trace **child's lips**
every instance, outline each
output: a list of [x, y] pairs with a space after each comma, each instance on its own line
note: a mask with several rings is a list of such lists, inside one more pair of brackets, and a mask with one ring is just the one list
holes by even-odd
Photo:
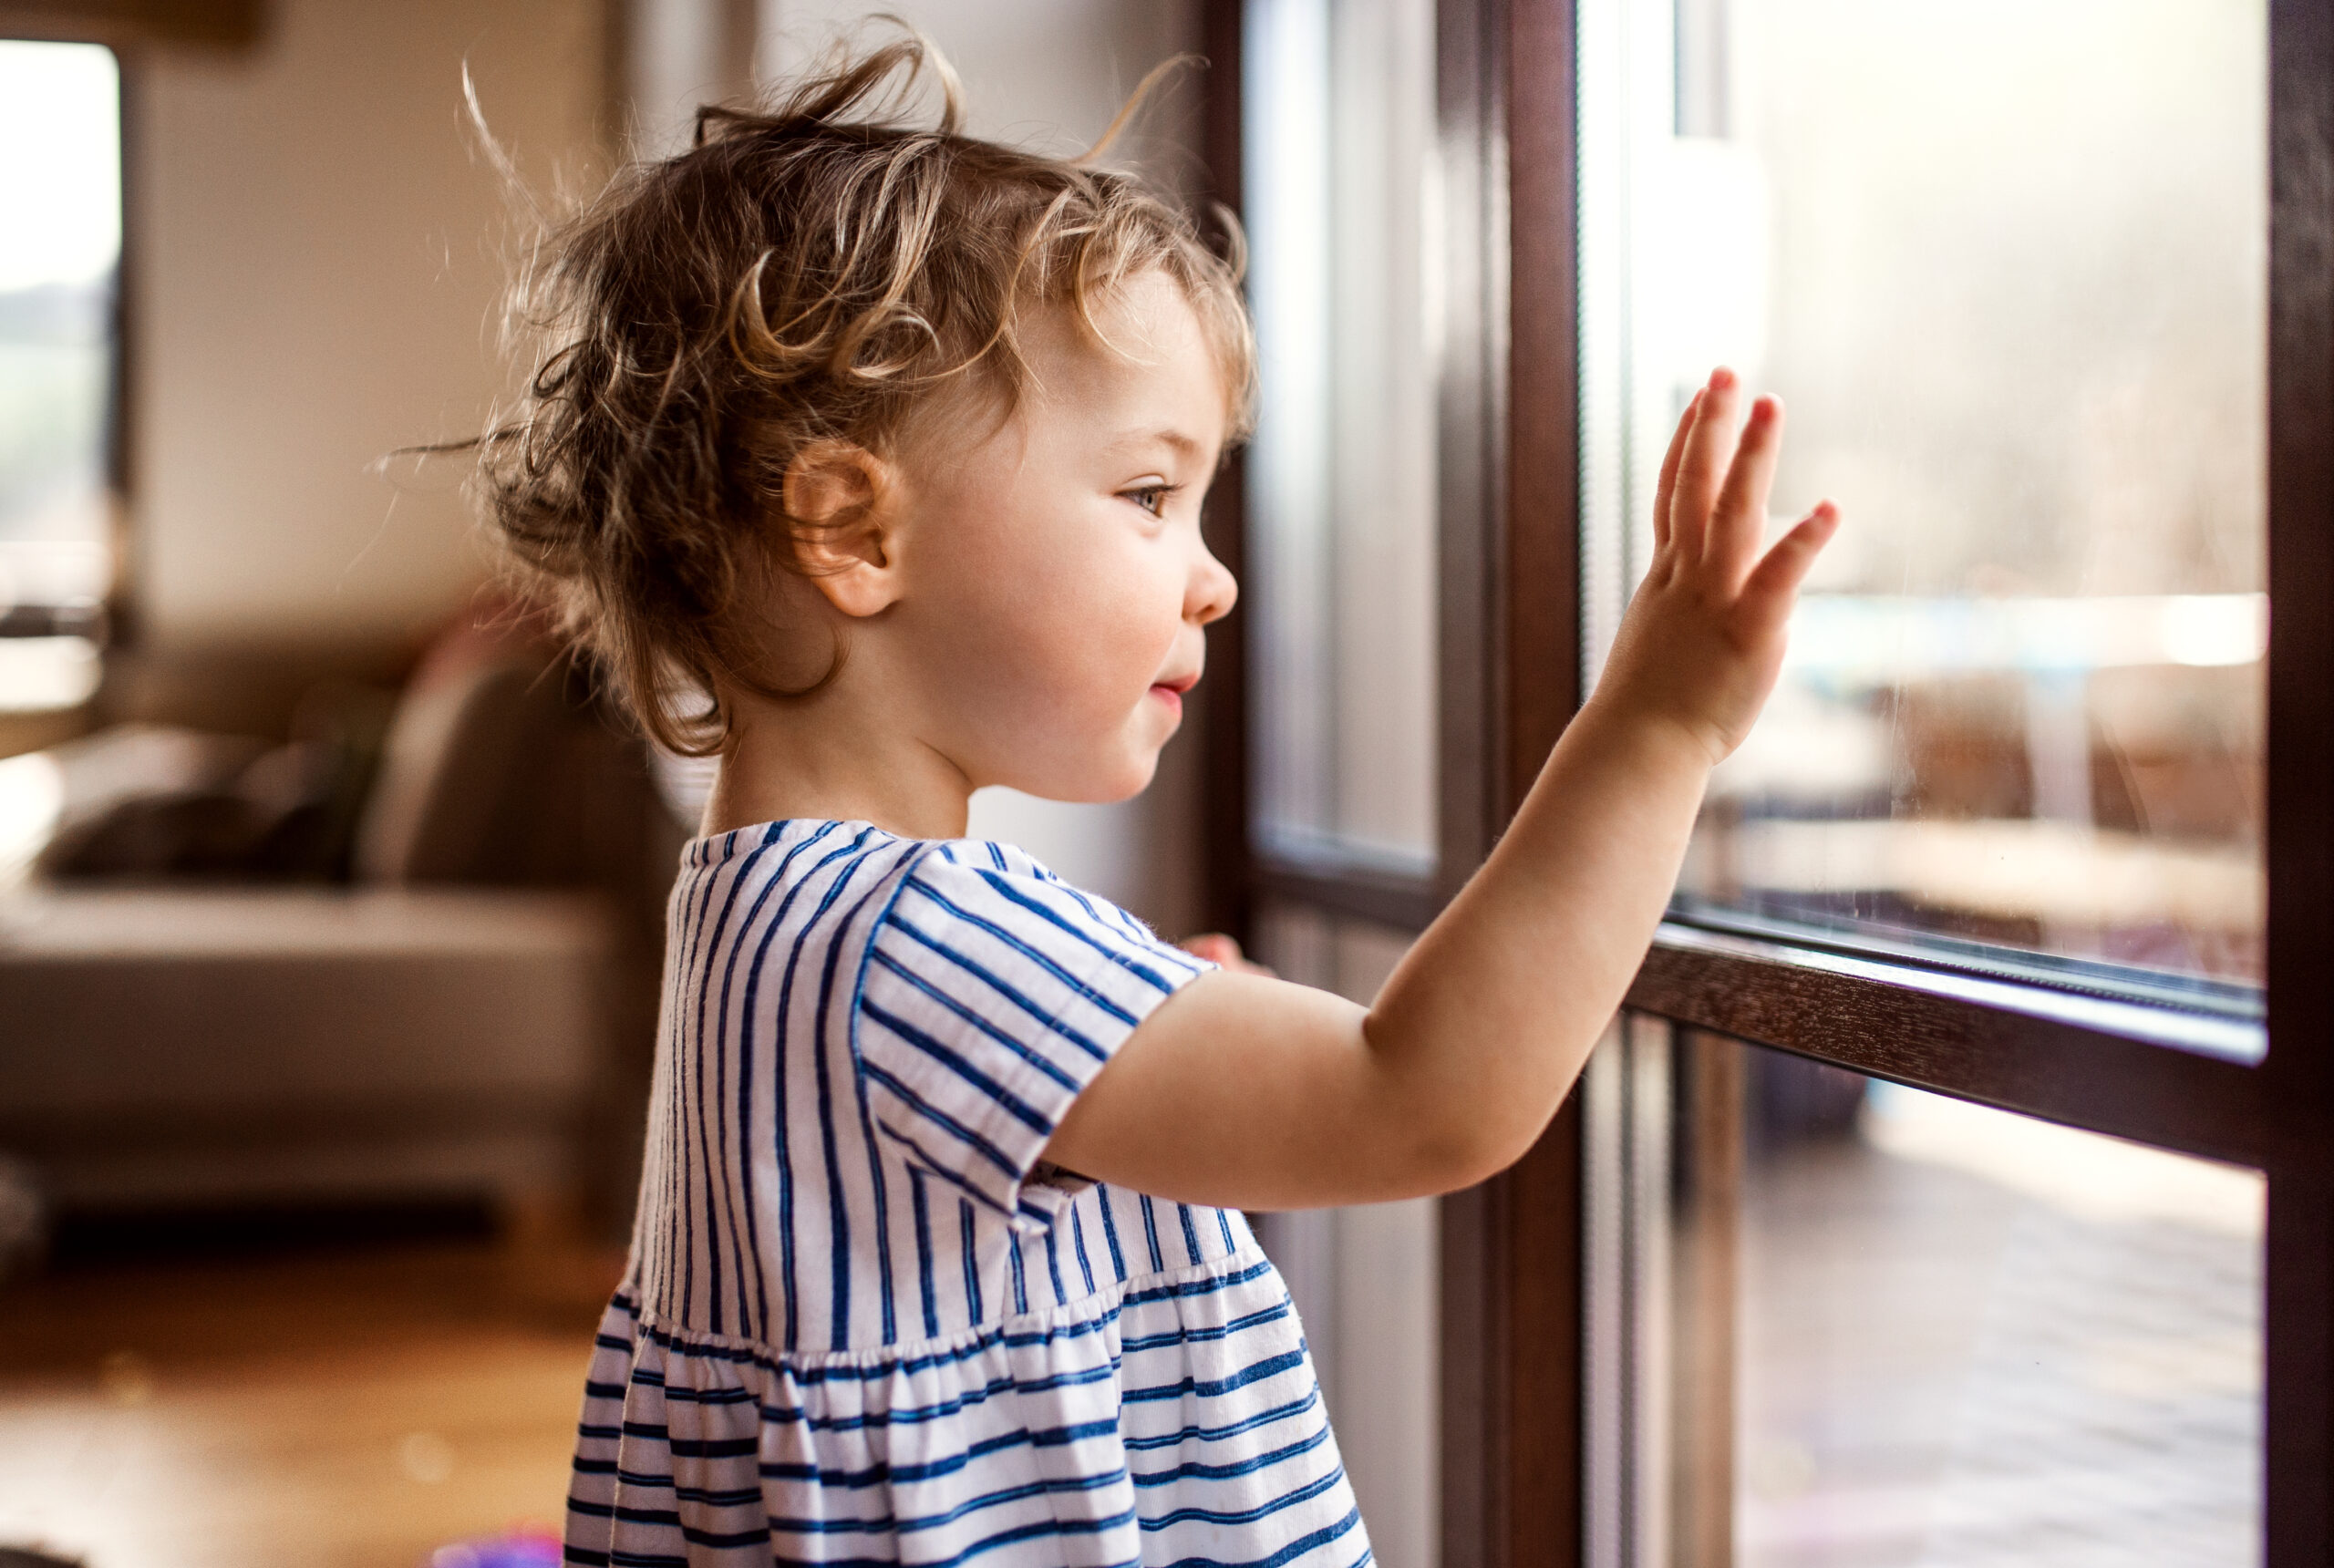
[[1180, 713], [1182, 706], [1182, 695], [1197, 683], [1198, 676], [1195, 675], [1167, 681], [1154, 682], [1150, 688], [1150, 695], [1161, 701], [1172, 711]]

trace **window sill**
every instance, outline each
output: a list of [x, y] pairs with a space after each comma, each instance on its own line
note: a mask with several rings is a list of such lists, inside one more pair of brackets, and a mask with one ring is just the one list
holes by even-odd
[[2259, 1020], [2144, 1003], [1712, 930], [1666, 921], [1626, 1001], [1628, 1006], [1686, 1025], [1814, 1057], [1879, 1078], [2205, 1156], [2261, 1164], [2275, 1119], [2260, 1113], [2261, 1085], [2254, 1068], [2267, 1054], [2267, 1028]]

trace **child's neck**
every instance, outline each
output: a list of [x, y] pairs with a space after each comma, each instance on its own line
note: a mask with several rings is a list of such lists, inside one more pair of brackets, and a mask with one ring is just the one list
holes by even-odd
[[864, 820], [893, 833], [917, 839], [952, 839], [964, 834], [972, 784], [955, 764], [922, 741], [881, 724], [842, 722], [847, 705], [813, 699], [783, 707], [750, 699], [735, 705], [731, 748], [724, 757], [706, 809], [701, 831], [708, 835], [773, 820], [790, 819]]

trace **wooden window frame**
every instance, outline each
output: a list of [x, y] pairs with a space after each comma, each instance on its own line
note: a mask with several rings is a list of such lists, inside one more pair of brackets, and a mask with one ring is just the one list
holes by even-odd
[[0, 36], [51, 41], [103, 43], [118, 49], [152, 44], [231, 49], [248, 48], [265, 34], [267, 19], [267, 0], [0, 0]]
[[[1572, 43], [1570, 0], [1438, 0], [1437, 136], [1445, 215], [1443, 370], [1439, 394], [1438, 873], [1430, 880], [1259, 852], [1253, 833], [1247, 618], [1239, 612], [1210, 629], [1205, 725], [1206, 910], [1213, 926], [1247, 941], [1262, 904], [1275, 901], [1405, 931], [1421, 930], [1488, 851], [1575, 707], [1579, 679]], [[1582, 1532], [1581, 1115], [1575, 1096], [1524, 1160], [1497, 1179], [1441, 1202], [1441, 1559], [1447, 1568], [1575, 1562]], [[1202, 39], [1209, 65], [1203, 150], [1210, 201], [1241, 210], [1244, 0], [1204, 0]], [[1245, 474], [1237, 453], [1210, 491], [1205, 526], [1210, 547], [1237, 576], [1244, 568]], [[1564, 499], [1533, 515], [1511, 518], [1506, 499], [1513, 490]], [[1530, 258], [1532, 287], [1513, 291], [1514, 258]], [[1564, 61], [1559, 70], [1516, 69], [1516, 62]]]
[[[2270, 0], [2269, 582], [2267, 1057], [2253, 1066], [2214, 1048], [2226, 1023], [1943, 962], [1768, 932], [1665, 923], [1627, 1004], [1689, 1028], [1780, 1048], [1899, 1083], [2266, 1171], [2263, 1560], [2268, 1568], [2314, 1568], [2334, 1558], [2334, 965], [2324, 953], [2334, 929], [2334, 0]], [[1582, 696], [1574, 0], [1439, 0], [1438, 92], [1451, 301], [1441, 390], [1440, 867], [1432, 882], [1258, 856], [1250, 831], [1244, 633], [1236, 618], [1212, 635], [1207, 822], [1211, 913], [1219, 927], [1244, 934], [1264, 899], [1419, 930], [1486, 853]], [[1585, 1522], [1583, 1108], [1576, 1093], [1515, 1168], [1441, 1203], [1443, 1568], [1516, 1568], [1580, 1563]], [[1241, 0], [1206, 0], [1207, 155], [1216, 199], [1239, 209]], [[1210, 540], [1235, 572], [1244, 564], [1241, 474], [1233, 471], [1211, 500]]]
[[[1259, 852], [1253, 831], [1246, 618], [1239, 612], [1211, 629], [1205, 737], [1206, 907], [1212, 925], [1247, 941], [1261, 906], [1271, 901], [1406, 931], [1421, 930], [1489, 851], [1577, 703], [1579, 656], [1572, 19], [1569, 0], [1438, 0], [1437, 136], [1445, 215], [1443, 372], [1438, 394], [1438, 868], [1430, 880], [1326, 861], [1296, 861]], [[1447, 1568], [1575, 1562], [1582, 1532], [1581, 1114], [1575, 1096], [1517, 1167], [1441, 1202], [1441, 1559]], [[1244, 0], [1204, 0], [1202, 28], [1209, 67], [1203, 149], [1210, 200], [1240, 211]], [[1244, 568], [1244, 472], [1236, 453], [1210, 492], [1205, 536], [1235, 575]], [[1563, 499], [1529, 515], [1511, 517], [1506, 498], [1515, 491]], [[1516, 62], [1563, 61], [1563, 69], [1517, 68]]]

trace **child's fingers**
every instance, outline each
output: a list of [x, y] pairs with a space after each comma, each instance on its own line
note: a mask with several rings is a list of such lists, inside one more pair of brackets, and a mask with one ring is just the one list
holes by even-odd
[[1704, 558], [1721, 563], [1733, 583], [1745, 579], [1754, 561], [1765, 523], [1767, 500], [1780, 455], [1782, 412], [1780, 400], [1764, 396], [1753, 402], [1712, 512]]
[[1240, 945], [1235, 940], [1223, 934], [1210, 933], [1186, 938], [1178, 944], [1185, 951], [1231, 972], [1277, 979], [1277, 975], [1272, 968], [1247, 958]]
[[1841, 518], [1835, 503], [1825, 499], [1770, 549], [1745, 581], [1743, 599], [1788, 604], [1820, 553], [1837, 530]]
[[1687, 562], [1698, 561], [1704, 552], [1709, 521], [1735, 439], [1735, 407], [1740, 384], [1732, 370], [1722, 366], [1714, 371], [1698, 403], [1697, 418], [1681, 451], [1672, 495], [1672, 540], [1678, 555]]
[[1654, 542], [1657, 550], [1667, 547], [1671, 532], [1670, 511], [1681, 456], [1702, 405], [1704, 391], [1698, 388], [1682, 413], [1660, 467], [1653, 511]]

